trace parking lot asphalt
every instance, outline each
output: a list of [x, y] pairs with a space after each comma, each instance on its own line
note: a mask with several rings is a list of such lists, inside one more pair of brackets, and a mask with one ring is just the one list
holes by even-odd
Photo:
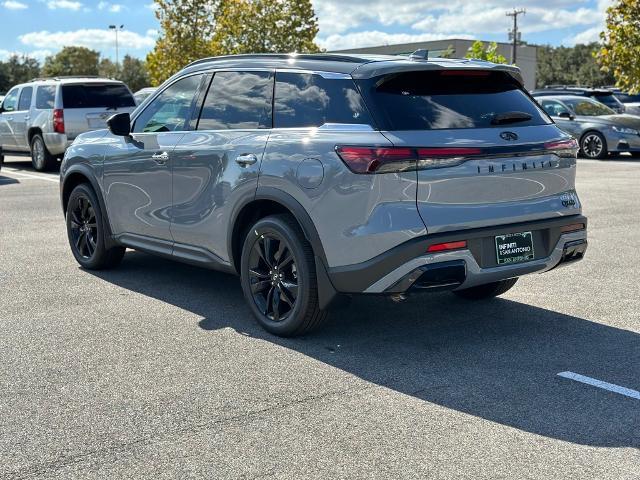
[[116, 271], [91, 272], [80, 269], [69, 251], [58, 196], [57, 174], [35, 173], [23, 159], [7, 158], [0, 181], [0, 478], [160, 478], [485, 478], [640, 479], [640, 399], [559, 375], [568, 371], [634, 391], [640, 390], [640, 161], [578, 161], [578, 189], [589, 224], [589, 247], [585, 260], [573, 266], [523, 278], [501, 298], [476, 304], [445, 293], [414, 297], [399, 305], [382, 298], [356, 298], [348, 308], [334, 312], [325, 330], [301, 339], [282, 339], [267, 334], [253, 322], [236, 278], [130, 251]]

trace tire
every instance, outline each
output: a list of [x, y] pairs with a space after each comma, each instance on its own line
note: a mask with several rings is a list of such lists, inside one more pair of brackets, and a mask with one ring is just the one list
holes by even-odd
[[608, 155], [607, 143], [604, 137], [601, 133], [594, 131], [590, 131], [583, 135], [580, 141], [580, 152], [583, 157], [593, 159], [605, 159]]
[[1, 171], [4, 161], [4, 153], [3, 155], [1, 148], [0, 151], [0, 171]]
[[80, 184], [74, 188], [67, 203], [66, 216], [67, 233], [72, 252], [78, 263], [84, 268], [92, 270], [108, 269], [117, 266], [122, 259], [125, 252], [125, 247], [114, 247], [107, 250], [105, 246], [105, 233], [103, 221], [103, 214], [96, 196], [92, 188], [87, 184]]
[[47, 171], [53, 169], [57, 162], [55, 157], [50, 154], [45, 144], [42, 136], [38, 133], [32, 137], [30, 145], [32, 164], [35, 170], [40, 171]]
[[252, 312], [262, 327], [269, 332], [279, 336], [288, 337], [303, 335], [319, 327], [327, 319], [327, 311], [319, 309], [317, 283], [313, 250], [294, 218], [289, 215], [272, 215], [257, 221], [248, 232], [243, 245], [240, 270], [241, 282], [245, 298]]
[[460, 297], [470, 300], [480, 300], [492, 298], [503, 294], [512, 288], [517, 282], [518, 278], [509, 279], [460, 290], [453, 291], [453, 293]]
[[640, 152], [631, 152], [632, 159], [633, 158], [640, 158]]

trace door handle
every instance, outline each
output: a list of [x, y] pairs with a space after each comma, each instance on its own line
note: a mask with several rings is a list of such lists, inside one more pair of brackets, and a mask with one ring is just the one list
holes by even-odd
[[238, 156], [237, 156], [235, 160], [240, 166], [245, 167], [255, 164], [258, 160], [256, 155], [254, 154], [243, 154]]
[[152, 155], [152, 159], [157, 163], [161, 165], [163, 165], [168, 161], [169, 157], [168, 153], [166, 152], [160, 152], [162, 153], [157, 153]]
[[25, 116], [24, 119], [26, 121], [30, 119], [30, 116]]

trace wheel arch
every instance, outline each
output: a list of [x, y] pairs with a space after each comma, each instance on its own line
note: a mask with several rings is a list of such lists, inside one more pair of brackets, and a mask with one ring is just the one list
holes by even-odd
[[316, 228], [312, 220], [302, 205], [291, 195], [281, 190], [270, 187], [258, 187], [254, 196], [247, 199], [238, 206], [232, 215], [232, 226], [229, 230], [228, 247], [229, 257], [235, 271], [240, 274], [240, 260], [242, 249], [242, 242], [249, 228], [258, 220], [272, 214], [285, 213], [290, 214], [297, 222], [313, 249], [315, 259], [320, 308], [327, 308], [336, 299], [338, 294], [332, 284], [327, 273], [327, 264], [325, 252]]
[[42, 135], [43, 132], [42, 132], [41, 128], [36, 126], [31, 126], [33, 127], [30, 127], [27, 133], [27, 138], [29, 147], [31, 147], [31, 143], [33, 138], [36, 134], [38, 134]]

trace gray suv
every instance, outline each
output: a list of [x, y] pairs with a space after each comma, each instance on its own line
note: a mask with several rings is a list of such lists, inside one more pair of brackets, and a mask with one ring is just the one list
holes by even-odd
[[0, 106], [0, 162], [4, 155], [29, 155], [36, 170], [41, 171], [53, 168], [73, 140], [81, 133], [106, 127], [106, 120], [115, 112], [132, 112], [135, 106], [134, 98], [127, 86], [118, 81], [99, 78], [75, 77], [57, 77], [59, 78], [36, 79], [28, 83], [17, 85], [9, 91]]
[[263, 328], [277, 335], [300, 335], [323, 323], [329, 307], [354, 294], [385, 295], [399, 301], [410, 293], [449, 290], [466, 299], [490, 298], [508, 291], [521, 275], [544, 272], [582, 258], [586, 249], [586, 223], [574, 186], [577, 146], [524, 91], [518, 68], [483, 61], [347, 55], [283, 55], [269, 54], [220, 57], [196, 61], [170, 79], [131, 114], [111, 116], [108, 129], [80, 135], [67, 151], [61, 169], [61, 198], [71, 250], [80, 265], [91, 270], [116, 266], [127, 247], [238, 275], [249, 307]]

